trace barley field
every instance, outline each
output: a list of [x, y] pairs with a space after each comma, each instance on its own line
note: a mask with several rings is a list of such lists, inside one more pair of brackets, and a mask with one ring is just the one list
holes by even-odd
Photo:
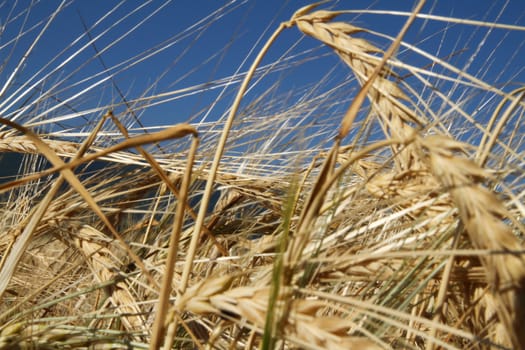
[[[141, 40], [150, 45], [135, 55], [122, 50], [119, 61], [109, 54], [116, 44], [134, 42], [130, 37], [168, 10], [171, 1], [116, 3], [92, 17], [75, 17], [83, 29], [77, 32], [60, 26], [59, 17], [77, 5], [74, 1], [53, 2], [50, 10], [38, 18], [39, 1], [0, 3], [0, 150], [4, 177], [0, 178], [0, 349], [525, 349], [525, 203], [525, 98], [525, 19], [522, 14], [507, 22], [518, 0], [492, 2], [490, 14], [459, 17], [437, 13], [442, 0], [399, 4], [335, 1], [297, 6], [292, 2], [259, 32], [257, 42], [243, 43], [243, 30], [251, 24], [239, 14], [248, 13], [250, 1], [213, 2], [214, 10], [179, 32]], [[186, 52], [198, 47], [208, 58], [177, 71], [181, 78], [170, 86], [161, 84], [171, 72], [167, 66], [137, 82], [123, 76], [144, 62], [153, 60], [177, 46], [181, 55], [171, 59], [176, 68]], [[241, 65], [230, 67], [229, 75], [213, 76], [214, 62], [233, 65], [232, 51], [199, 43], [208, 34], [247, 46]], [[72, 31], [70, 42], [54, 42], [48, 31]], [[30, 61], [40, 51], [55, 50], [45, 61]], [[219, 28], [234, 23], [231, 41]], [[158, 120], [150, 116], [165, 113], [178, 116]], [[189, 83], [194, 69], [203, 73]]]

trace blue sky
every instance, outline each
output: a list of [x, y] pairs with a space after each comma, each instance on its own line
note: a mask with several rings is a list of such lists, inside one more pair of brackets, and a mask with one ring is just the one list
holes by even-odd
[[[161, 1], [69, 1], [43, 35], [3, 98], [28, 81], [36, 81], [61, 64], [88, 43], [88, 33], [92, 38], [101, 35], [93, 44], [88, 45], [73, 59], [33, 88], [33, 94], [27, 94], [10, 108], [0, 108], [3, 115], [14, 116], [25, 101], [44, 91], [50, 92], [47, 106], [36, 106], [19, 119], [23, 121], [34, 121], [29, 115], [38, 116], [51, 105], [66, 100], [86, 87], [92, 86], [88, 92], [52, 113], [46, 114], [45, 118], [67, 113], [68, 108], [79, 111], [122, 102], [118, 89], [131, 101], [140, 97], [190, 88], [188, 93], [173, 93], [174, 100], [161, 99], [164, 103], [144, 109], [137, 108], [145, 125], [166, 125], [188, 120], [198, 121], [219, 119], [232, 101], [238, 83], [223, 91], [221, 81], [247, 69], [264, 42], [279, 23], [286, 20], [300, 7], [310, 3], [306, 1], [261, 0], [231, 1], [177, 0], [169, 2]], [[525, 81], [525, 32], [512, 32], [496, 29], [486, 36], [488, 29], [433, 21], [417, 20], [406, 40], [440, 57], [452, 56], [447, 59], [457, 66], [505, 89], [504, 83]], [[311, 38], [304, 37], [295, 27], [285, 31], [272, 48], [263, 64], [276, 64], [271, 74], [264, 77], [247, 97], [246, 104], [278, 82], [269, 99], [278, 104], [293, 103], [326, 77], [331, 77], [317, 89], [323, 91], [348, 79], [350, 72], [330, 51]], [[43, 21], [56, 9], [60, 1], [36, 1], [28, 16], [24, 10], [31, 1], [4, 1], [0, 8], [0, 19], [3, 30], [0, 39], [0, 56], [3, 66], [0, 76], [0, 84], [4, 84], [43, 25]], [[525, 25], [525, 2], [521, 0], [504, 1], [500, 0], [428, 0], [423, 12], [446, 16], [511, 24]], [[407, 17], [372, 14], [350, 14], [340, 17], [358, 26], [395, 36]], [[323, 7], [350, 10], [374, 9], [408, 11], [415, 5], [413, 1], [375, 1], [354, 0], [327, 2]], [[415, 65], [424, 66], [431, 62], [408, 50], [401, 50], [398, 56]], [[64, 128], [94, 117], [102, 112], [93, 112], [75, 120], [64, 122]], [[161, 51], [141, 62], [137, 58], [155, 48], [164, 47]], [[15, 45], [10, 41], [22, 30], [28, 30]], [[113, 73], [113, 78], [93, 87], [94, 83], [106, 78]], [[121, 36], [140, 23], [137, 28], [117, 42]], [[479, 96], [473, 104], [480, 105], [484, 102]], [[125, 111], [123, 106], [116, 106], [116, 113]], [[118, 66], [128, 59], [133, 65]], [[94, 58], [96, 50], [103, 51], [99, 58]], [[344, 109], [347, 104], [342, 102], [337, 108]], [[377, 45], [385, 44], [377, 37]], [[104, 65], [110, 69], [104, 73]]]

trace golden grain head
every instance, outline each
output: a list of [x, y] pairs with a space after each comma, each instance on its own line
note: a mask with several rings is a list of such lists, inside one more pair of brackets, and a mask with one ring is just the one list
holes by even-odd
[[[443, 44], [456, 25], [493, 34], [495, 28], [511, 35], [524, 32], [524, 26], [432, 16], [421, 2], [408, 13], [330, 8], [324, 3], [305, 6], [275, 30], [247, 71], [204, 84], [203, 94], [223, 85], [239, 82], [233, 102], [216, 121], [209, 121], [206, 113], [184, 123], [159, 127], [137, 126], [140, 112], [195, 90], [153, 93], [124, 103], [125, 111], [116, 103], [91, 109], [104, 115], [82, 127], [66, 125], [94, 112], [79, 111], [56, 115], [52, 106], [46, 109], [50, 122], [31, 101], [12, 112], [5, 103], [22, 101], [26, 94], [0, 97], [0, 151], [24, 154], [17, 177], [0, 183], [0, 298], [0, 349], [112, 347], [163, 348], [405, 349], [525, 349], [525, 334], [520, 330], [525, 320], [525, 259], [523, 255], [523, 175], [516, 171], [523, 163], [520, 123], [524, 108], [522, 87], [513, 90], [483, 81], [484, 72], [453, 65], [460, 50], [443, 59], [448, 43], [435, 52], [423, 50], [436, 33], [414, 42], [413, 34], [435, 24]], [[294, 94], [279, 96], [275, 87], [261, 93], [260, 88], [272, 74], [301, 69], [296, 60], [319, 51], [309, 49], [297, 55], [293, 48], [272, 64], [263, 65], [285, 30], [327, 49], [317, 59], [329, 52], [341, 62], [331, 74]], [[395, 16], [405, 20], [397, 35], [379, 33], [367, 16]], [[44, 91], [34, 91], [43, 106], [50, 101]], [[139, 56], [123, 65], [123, 72], [144, 58]], [[473, 112], [468, 107], [479, 99], [485, 104]], [[63, 133], [53, 131], [58, 122], [65, 124]], [[219, 97], [206, 112], [216, 113]], [[480, 113], [494, 107], [486, 119]]]

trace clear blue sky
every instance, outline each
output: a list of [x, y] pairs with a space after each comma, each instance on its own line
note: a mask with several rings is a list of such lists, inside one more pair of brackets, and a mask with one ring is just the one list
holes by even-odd
[[[201, 90], [189, 96], [180, 95], [177, 100], [147, 109], [141, 117], [145, 125], [165, 125], [187, 120], [194, 115], [199, 121], [221, 91], [220, 80], [246, 70], [262, 45], [279, 23], [289, 18], [295, 10], [309, 3], [304, 1], [263, 0], [233, 1], [179, 0], [170, 2], [158, 1], [92, 1], [70, 1], [43, 35], [21, 71], [3, 97], [16, 95], [16, 89], [27, 81], [36, 81], [64, 61], [88, 42], [84, 24], [89, 28], [92, 38], [110, 29], [57, 72], [52, 74], [10, 108], [4, 104], [0, 109], [4, 115], [13, 116], [16, 110], [43, 91], [53, 93], [48, 105], [33, 108], [33, 116], [105, 77], [101, 61], [93, 58], [96, 49], [103, 51], [101, 59], [114, 75], [114, 82], [128, 99], [186, 88], [211, 82], [206, 93]], [[457, 52], [449, 61], [460, 67], [468, 66], [468, 71], [482, 77], [490, 83], [525, 82], [525, 32], [494, 31], [486, 38], [487, 29], [455, 24], [445, 30], [447, 23], [418, 20], [407, 37], [408, 41], [442, 57]], [[325, 87], [342, 82], [349, 73], [334, 55], [310, 38], [306, 38], [294, 28], [286, 31], [271, 50], [264, 64], [270, 64], [280, 57], [288, 57], [290, 63], [285, 70], [274, 69], [275, 73], [263, 79], [256, 90], [259, 94], [277, 81], [281, 83], [274, 96], [284, 96], [289, 91], [314, 84], [336, 67], [332, 80]], [[22, 0], [15, 6], [15, 1], [3, 1], [0, 6], [0, 23], [2, 31], [0, 38], [0, 84], [4, 84], [43, 24], [39, 23], [52, 13], [61, 1], [38, 1], [28, 15], [24, 10], [31, 1]], [[424, 12], [439, 15], [512, 24], [525, 25], [525, 0], [428, 0]], [[122, 101], [116, 89], [109, 81], [96, 87], [53, 114], [67, 113], [67, 109], [81, 110]], [[396, 36], [406, 17], [385, 15], [348, 15], [344, 17], [356, 25]], [[353, 0], [326, 3], [323, 7], [341, 9], [378, 9], [408, 11], [415, 5], [414, 1], [379, 1]], [[151, 57], [118, 73], [118, 64], [150, 50], [165, 45], [165, 49]], [[207, 119], [217, 119], [232, 100], [235, 87], [231, 87], [211, 112]], [[403, 51], [398, 54], [414, 64], [424, 65], [429, 63], [412, 53]], [[156, 10], [160, 10], [120, 41], [116, 40]], [[14, 47], [12, 40], [21, 31], [28, 31]], [[477, 56], [473, 56], [483, 39], [484, 43]], [[109, 13], [100, 24], [95, 23]], [[314, 62], [308, 58], [319, 57]], [[21, 121], [31, 117], [21, 116]]]

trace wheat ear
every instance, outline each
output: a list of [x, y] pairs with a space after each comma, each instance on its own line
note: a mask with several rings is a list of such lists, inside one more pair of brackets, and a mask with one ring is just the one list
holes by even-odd
[[512, 215], [506, 209], [493, 192], [482, 186], [481, 181], [491, 178], [486, 171], [471, 160], [460, 157], [456, 153], [465, 150], [464, 144], [443, 136], [434, 135], [419, 139], [417, 143], [425, 153], [424, 155], [433, 174], [450, 193], [455, 204], [459, 210], [460, 217], [471, 241], [476, 249], [488, 249], [494, 253], [480, 256], [480, 258], [485, 268], [490, 290], [497, 304], [497, 313], [507, 332], [509, 345], [516, 349], [525, 349], [525, 335], [522, 329], [525, 319], [525, 261], [522, 255], [522, 245], [514, 235], [510, 227], [503, 222], [504, 219], [512, 219]]

